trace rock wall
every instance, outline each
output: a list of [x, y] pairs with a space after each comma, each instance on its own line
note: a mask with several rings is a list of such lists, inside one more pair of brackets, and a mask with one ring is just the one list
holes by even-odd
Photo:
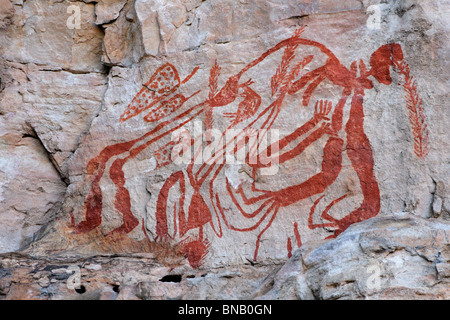
[[[243, 298], [263, 284], [264, 277], [291, 257], [295, 263], [310, 244], [339, 238], [349, 226], [398, 212], [446, 224], [450, 214], [449, 185], [449, 113], [446, 109], [449, 38], [448, 1], [370, 1], [156, 0], [42, 1], [0, 0], [0, 250], [5, 260], [0, 276], [0, 297], [25, 298], [25, 292], [11, 286], [17, 266], [23, 266], [23, 275], [33, 271], [28, 259], [43, 259], [42, 268], [50, 261], [78, 265], [107, 265], [119, 256], [119, 264], [150, 265], [156, 279], [173, 269], [197, 284], [200, 292], [188, 296], [183, 289], [162, 286], [157, 293], [140, 286], [138, 297]], [[297, 294], [297, 298], [365, 297], [352, 287], [349, 294], [328, 293], [311, 284], [310, 276], [307, 290]], [[42, 281], [33, 297], [50, 297], [42, 292], [53, 286], [58, 298], [74, 294], [51, 282], [52, 276], [45, 274], [29, 282]], [[221, 287], [207, 285], [210, 272], [225, 285], [241, 281], [250, 289], [220, 295]], [[155, 280], [150, 275], [137, 275], [132, 280], [108, 279], [107, 283], [133, 283], [135, 295], [137, 284]], [[333, 273], [334, 263], [320, 260], [321, 273]], [[293, 298], [269, 292], [266, 285], [258, 296]], [[104, 297], [100, 279], [92, 297]], [[105, 297], [117, 297], [117, 292], [108, 287]], [[103, 274], [108, 267], [83, 272]], [[448, 236], [438, 251], [447, 251]], [[385, 290], [376, 297], [389, 297]], [[448, 297], [441, 292], [433, 297]], [[363, 259], [365, 253], [354, 252]]]
[[376, 217], [351, 226], [338, 238], [325, 244], [313, 243], [304, 246], [298, 250], [289, 262], [265, 279], [251, 297], [258, 299], [368, 299], [449, 299], [449, 224], [425, 219], [403, 213], [393, 215]]

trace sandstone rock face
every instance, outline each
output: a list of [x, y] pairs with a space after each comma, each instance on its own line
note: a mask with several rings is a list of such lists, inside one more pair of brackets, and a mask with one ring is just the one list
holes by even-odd
[[324, 244], [313, 244], [307, 245], [296, 251], [293, 257], [278, 271], [266, 279], [253, 296], [260, 299], [450, 299], [448, 266], [450, 245], [449, 241], [450, 223], [436, 220], [427, 220], [402, 213], [396, 215], [373, 218], [361, 223], [352, 225], [338, 238]]
[[143, 254], [102, 255], [85, 257], [75, 256], [54, 256], [50, 259], [32, 259], [29, 255], [3, 254], [0, 260], [0, 297], [6, 299], [37, 299], [41, 300], [78, 299], [122, 300], [195, 299], [201, 300], [210, 299], [299, 299], [303, 300], [322, 299], [449, 299], [450, 226], [448, 222], [435, 219], [429, 220], [404, 213], [374, 218], [353, 225], [335, 239], [308, 243], [293, 253], [292, 258], [282, 265], [260, 263], [209, 269], [201, 268], [195, 270], [170, 247], [152, 246], [152, 253]]
[[[18, 257], [25, 273], [34, 268], [27, 259], [45, 257], [51, 252], [60, 261], [95, 261], [99, 256], [116, 254], [136, 265], [148, 263], [165, 269], [167, 261], [153, 261], [156, 248], [163, 246], [174, 255], [171, 265], [183, 268], [183, 274], [219, 270], [216, 274], [243, 274], [221, 279], [247, 279], [250, 288], [257, 288], [266, 274], [290, 258], [303, 259], [309, 243], [335, 238], [355, 223], [397, 212], [408, 212], [407, 221], [415, 221], [415, 216], [444, 222], [450, 218], [449, 180], [449, 114], [446, 110], [449, 36], [448, 5], [446, 1], [358, 1], [164, 0], [34, 1], [0, 0], [0, 253], [22, 252]], [[346, 280], [350, 289], [330, 288], [325, 279], [312, 286], [313, 270], [332, 274], [335, 263], [326, 255], [310, 262], [310, 269], [298, 272], [292, 285], [279, 284], [291, 293], [280, 294], [275, 287], [263, 296], [288, 298], [389, 297], [389, 286], [408, 297], [423, 292], [388, 277], [381, 280], [383, 289], [375, 292], [355, 287], [361, 280]], [[134, 297], [187, 297], [188, 283], [208, 284], [208, 277], [182, 279], [187, 287], [170, 287], [172, 283], [157, 292], [147, 282], [155, 280], [142, 275], [125, 292]], [[445, 297], [439, 286], [424, 282], [417, 277], [409, 277], [431, 297]], [[399, 251], [397, 260], [412, 259], [423, 274], [433, 274], [418, 255], [406, 256], [411, 251]], [[102, 287], [99, 279], [95, 296], [120, 297], [111, 287]], [[384, 258], [376, 257], [384, 271], [395, 275], [397, 271]], [[212, 297], [221, 290], [200, 291], [190, 297], [202, 299]], [[367, 260], [369, 255], [354, 242], [353, 254]], [[219, 297], [245, 297], [251, 290], [238, 290]], [[418, 223], [425, 233], [440, 223]], [[447, 265], [440, 264], [435, 277], [446, 273]], [[17, 298], [26, 291], [18, 290], [7, 297]], [[98, 264], [108, 271], [108, 259]], [[394, 233], [392, 237], [401, 242], [401, 234]]]
[[254, 267], [249, 265], [229, 268], [221, 268], [208, 271], [196, 272], [188, 265], [172, 268], [166, 264], [174, 263], [170, 259], [160, 260], [153, 255], [132, 255], [112, 256], [104, 255], [85, 258], [70, 258], [35, 261], [28, 256], [10, 255], [1, 256], [0, 273], [0, 298], [8, 300], [26, 299], [35, 300], [147, 300], [186, 299], [190, 300], [231, 299], [240, 299], [248, 297], [256, 290], [265, 276], [272, 270], [274, 266], [264, 266]]
[[88, 130], [93, 117], [99, 112], [106, 87], [106, 76], [102, 73], [104, 68], [100, 60], [102, 49], [102, 33], [93, 23], [94, 17], [94, 5], [80, 4], [80, 14], [85, 22], [79, 29], [69, 29], [66, 25], [68, 3], [57, 3], [50, 5], [46, 1], [24, 2], [3, 1], [1, 9], [4, 16], [1, 32], [1, 63], [0, 150], [1, 156], [0, 179], [0, 209], [2, 221], [0, 225], [0, 252], [16, 251], [34, 239], [36, 233], [54, 220], [61, 206], [70, 178], [68, 172], [69, 159]]

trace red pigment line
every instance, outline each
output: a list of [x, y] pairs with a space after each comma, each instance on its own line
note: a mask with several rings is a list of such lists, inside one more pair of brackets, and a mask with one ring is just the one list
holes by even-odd
[[179, 224], [179, 230], [180, 236], [183, 236], [187, 230], [187, 224], [185, 215], [184, 211], [185, 189], [185, 184], [183, 172], [179, 171], [173, 174], [167, 179], [162, 188], [158, 196], [156, 210], [156, 233], [158, 237], [163, 239], [169, 237], [166, 212], [169, 193], [173, 186], [178, 182], [180, 183], [180, 188], [181, 196], [179, 200], [179, 212], [178, 216]]
[[297, 222], [294, 222], [294, 234], [296, 239], [297, 245], [297, 246], [299, 249], [302, 245], [301, 237], [298, 229], [298, 225]]
[[260, 233], [257, 238], [255, 250], [254, 255], [254, 259], [252, 259], [256, 262], [259, 249], [260, 243], [261, 238], [265, 231], [270, 227], [277, 215], [279, 208], [279, 206], [272, 205], [268, 211], [272, 210], [273, 207], [275, 207], [275, 210], [272, 216], [267, 225]]
[[137, 226], [135, 218], [131, 211], [131, 204], [128, 190], [124, 187], [125, 181], [123, 170], [123, 165], [130, 159], [135, 157], [151, 144], [186, 124], [203, 112], [201, 109], [197, 114], [195, 114], [190, 118], [182, 122], [178, 125], [141, 145], [131, 150], [129, 155], [125, 158], [116, 160], [111, 167], [110, 176], [111, 179], [117, 188], [115, 206], [123, 215], [123, 225], [111, 232], [123, 232], [127, 233], [134, 229]]
[[215, 197], [215, 198], [217, 206], [226, 226], [230, 229], [235, 231], [239, 231], [246, 232], [254, 230], [258, 227], [267, 216], [270, 212], [274, 205], [272, 204], [267, 210], [262, 217], [257, 223], [250, 227], [244, 228], [239, 228], [231, 225], [227, 220], [219, 199], [217, 193]]
[[324, 148], [324, 153], [322, 165], [322, 171], [301, 184], [291, 186], [276, 192], [276, 199], [281, 206], [284, 207], [292, 204], [316, 194], [323, 193], [327, 187], [335, 181], [342, 167], [342, 156], [343, 140], [335, 137], [330, 137]]
[[363, 99], [362, 95], [355, 95], [352, 100], [352, 105], [348, 122], [346, 126], [347, 140], [347, 154], [360, 181], [360, 185], [364, 198], [361, 206], [339, 221], [340, 230], [336, 230], [336, 236], [344, 231], [350, 224], [364, 220], [377, 215], [380, 209], [380, 193], [373, 169], [374, 163], [372, 151], [369, 140], [364, 132], [363, 123], [364, 116], [363, 111]]
[[[102, 192], [99, 184], [102, 177], [108, 161], [112, 157], [129, 151], [136, 143], [161, 130], [171, 123], [171, 121], [164, 121], [142, 136], [128, 142], [111, 145], [102, 150], [98, 156], [94, 158], [88, 163], [87, 170], [88, 174], [92, 173], [97, 170], [97, 172], [92, 183], [91, 189], [84, 203], [85, 207], [86, 207], [85, 220], [76, 225], [75, 229], [77, 233], [83, 233], [94, 229], [100, 225], [102, 220], [101, 214], [102, 212]], [[173, 121], [181, 118], [194, 111], [195, 109], [202, 108], [205, 103], [201, 103], [189, 109], [178, 116]], [[127, 195], [127, 191], [120, 190], [119, 197], [125, 200], [130, 195]], [[129, 229], [135, 222], [127, 212], [127, 219], [131, 219], [130, 221], [126, 221]], [[201, 110], [188, 121], [197, 116], [203, 111]], [[158, 137], [161, 137], [171, 132], [167, 132]], [[120, 178], [118, 178], [118, 183], [120, 186]], [[147, 143], [145, 147], [149, 144]]]
[[292, 256], [292, 244], [290, 236], [289, 238], [288, 236], [287, 243], [288, 258], [291, 258]]

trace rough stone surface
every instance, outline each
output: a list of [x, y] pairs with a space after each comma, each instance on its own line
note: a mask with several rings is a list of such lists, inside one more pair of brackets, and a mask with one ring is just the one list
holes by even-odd
[[152, 253], [136, 254], [103, 255], [84, 257], [65, 254], [36, 259], [24, 254], [4, 254], [0, 256], [0, 299], [63, 299], [136, 300], [178, 299], [189, 300], [222, 299], [305, 300], [322, 299], [450, 299], [450, 293], [450, 223], [442, 220], [426, 219], [404, 213], [393, 215], [373, 218], [351, 226], [336, 239], [307, 243], [293, 253], [293, 257], [283, 265], [245, 264], [238, 266], [195, 270], [170, 247], [151, 245]]
[[[152, 300], [181, 299], [185, 300], [238, 299], [249, 297], [260, 284], [262, 279], [273, 270], [273, 266], [258, 266], [244, 265], [237, 267], [193, 271], [188, 264], [180, 264], [176, 257], [171, 257], [167, 250], [162, 250], [156, 254], [122, 255], [105, 255], [85, 257], [52, 257], [48, 259], [37, 260], [25, 255], [11, 254], [2, 254], [0, 261], [0, 299], [11, 300], [23, 299], [38, 300]], [[173, 267], [175, 262], [177, 266]]]
[[429, 299], [450, 299], [450, 289], [448, 269], [450, 256], [450, 223], [440, 220], [429, 220], [402, 213], [391, 216], [377, 217], [351, 226], [338, 238], [323, 244], [309, 244], [296, 251], [291, 259], [279, 270], [267, 278], [252, 297], [260, 299]]
[[103, 34], [93, 23], [95, 18], [93, 5], [79, 4], [82, 23], [79, 29], [69, 29], [66, 25], [68, 3], [50, 3], [46, 1], [21, 2], [3, 1], [1, 8], [3, 17], [0, 35], [1, 40], [0, 95], [0, 176], [0, 211], [2, 222], [0, 226], [0, 252], [17, 251], [35, 238], [35, 234], [54, 220], [61, 206], [70, 178], [68, 172], [68, 161], [89, 129], [92, 119], [100, 111], [107, 84], [101, 59]]
[[[31, 298], [243, 298], [259, 287], [257, 297], [310, 299], [415, 297], [446, 298], [448, 261], [432, 254], [445, 256], [448, 234], [445, 227], [450, 217], [450, 160], [448, 96], [449, 8], [448, 0], [364, 1], [304, 0], [131, 0], [37, 1], [0, 0], [0, 252], [6, 264], [0, 271], [0, 298]], [[86, 296], [69, 291], [44, 266], [53, 263], [82, 265], [82, 272], [95, 283]], [[256, 153], [251, 143], [269, 127], [268, 136], [281, 143], [280, 162], [267, 168], [259, 157], [256, 165], [248, 160]], [[246, 149], [226, 150], [221, 158], [227, 163], [207, 162], [207, 151], [223, 135], [237, 136], [247, 134]], [[130, 281], [112, 276], [130, 268], [149, 264], [157, 276], [140, 274]], [[377, 265], [382, 271], [380, 290], [369, 290], [363, 283]], [[183, 277], [180, 283], [158, 281], [168, 273], [167, 265], [176, 265]], [[342, 266], [327, 253], [329, 246], [349, 259]], [[160, 260], [154, 251], [161, 246], [171, 253], [173, 261]], [[37, 270], [44, 272], [32, 280], [12, 281]], [[264, 277], [291, 258], [290, 262], [263, 284]], [[189, 154], [192, 161], [177, 162], [177, 155]], [[387, 218], [394, 212], [407, 212], [406, 218]], [[257, 140], [260, 156], [264, 154], [263, 142]], [[424, 243], [410, 237], [415, 234], [422, 235]], [[350, 226], [368, 219], [372, 222], [354, 227]], [[133, 117], [134, 108], [146, 109]], [[399, 265], [409, 265], [402, 275]], [[418, 252], [420, 245], [431, 253]], [[187, 145], [190, 151], [179, 153]], [[97, 266], [83, 270], [86, 264]]]

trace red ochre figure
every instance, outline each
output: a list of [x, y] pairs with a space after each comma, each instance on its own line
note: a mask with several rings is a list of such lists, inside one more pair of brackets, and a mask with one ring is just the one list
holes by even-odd
[[[235, 137], [238, 142], [232, 151], [236, 154], [248, 141], [244, 133], [256, 129], [269, 131], [278, 116], [286, 96], [296, 94], [303, 90], [301, 104], [307, 107], [318, 86], [325, 80], [341, 88], [342, 96], [333, 108], [330, 101], [317, 100], [312, 118], [278, 141], [278, 165], [301, 155], [307, 147], [322, 137], [326, 137], [320, 172], [303, 182], [275, 191], [256, 189], [254, 178], [251, 188], [252, 195], [248, 196], [241, 185], [234, 189], [226, 178], [226, 192], [234, 205], [234, 214], [238, 213], [249, 222], [245, 225], [235, 225], [229, 218], [215, 189], [216, 178], [226, 165], [210, 159], [225, 156], [228, 145], [217, 151], [197, 169], [194, 165], [197, 154], [185, 170], [175, 172], [166, 180], [158, 195], [155, 215], [156, 223], [156, 242], [180, 239], [193, 229], [197, 231], [179, 241], [180, 248], [194, 268], [202, 264], [211, 245], [204, 232], [204, 227], [209, 224], [218, 238], [223, 236], [222, 223], [226, 228], [239, 232], [257, 231], [253, 260], [257, 259], [261, 237], [270, 228], [280, 209], [316, 195], [320, 196], [310, 209], [307, 226], [311, 229], [327, 227], [335, 230], [330, 237], [336, 237], [352, 224], [376, 216], [380, 209], [380, 192], [374, 171], [373, 151], [364, 130], [364, 110], [363, 106], [365, 91], [372, 89], [374, 80], [385, 85], [392, 84], [391, 67], [405, 77], [404, 87], [415, 144], [415, 154], [423, 158], [428, 151], [428, 135], [423, 108], [407, 64], [403, 60], [403, 53], [400, 45], [395, 43], [383, 45], [372, 54], [368, 68], [362, 60], [352, 63], [349, 69], [342, 65], [334, 54], [322, 44], [300, 37], [305, 28], [300, 28], [289, 38], [282, 41], [245, 66], [240, 72], [228, 78], [223, 87], [219, 89], [218, 84], [221, 69], [216, 61], [211, 70], [209, 81], [209, 94], [207, 100], [189, 107], [183, 105], [198, 92], [186, 97], [176, 91], [196, 74], [198, 66], [181, 82], [176, 68], [169, 62], [157, 69], [148, 82], [144, 84], [118, 121], [123, 122], [145, 111], [144, 121], [157, 124], [142, 136], [133, 140], [108, 146], [88, 163], [87, 172], [91, 179], [91, 189], [85, 200], [85, 219], [77, 224], [72, 216], [75, 232], [82, 233], [100, 227], [102, 220], [102, 194], [100, 182], [109, 164], [109, 176], [116, 188], [115, 207], [123, 216], [123, 224], [110, 232], [130, 233], [140, 223], [132, 212], [130, 195], [125, 186], [126, 181], [123, 166], [147, 148], [151, 147], [157, 160], [157, 168], [170, 164], [170, 153], [175, 145], [173, 141], [157, 149], [155, 143], [203, 115], [206, 129], [211, 129], [214, 120], [212, 109], [226, 106], [242, 98], [236, 111], [222, 114], [231, 120], [222, 137], [234, 126], [243, 125], [242, 133]], [[360, 206], [339, 220], [329, 214], [330, 209], [349, 195], [344, 193], [329, 203], [320, 215], [326, 222], [315, 225], [313, 217], [317, 206], [324, 198], [328, 187], [335, 182], [341, 171], [344, 151], [349, 159], [358, 178], [363, 198]], [[270, 80], [273, 102], [262, 110], [262, 98], [252, 86], [253, 80], [241, 81], [246, 72], [268, 57], [284, 48], [281, 62]], [[294, 64], [297, 51], [304, 46], [315, 47], [328, 57], [325, 64], [303, 75], [302, 71], [315, 57], [311, 55]], [[266, 150], [247, 161], [255, 178], [257, 171], [270, 165], [266, 158], [271, 156], [273, 146], [269, 146]], [[293, 226], [294, 238], [287, 237], [286, 248], [290, 258], [294, 245], [301, 247], [301, 235], [296, 221]], [[173, 210], [169, 208], [169, 194], [172, 189], [178, 189], [181, 196], [172, 204]], [[343, 118], [346, 102], [350, 103], [349, 118], [344, 125]], [[173, 234], [169, 233], [168, 216], [173, 220]], [[186, 195], [187, 187], [194, 191], [188, 200]], [[346, 142], [339, 135], [343, 130], [346, 137]], [[210, 191], [205, 201], [204, 189]], [[254, 206], [258, 208], [249, 211], [245, 209]]]

